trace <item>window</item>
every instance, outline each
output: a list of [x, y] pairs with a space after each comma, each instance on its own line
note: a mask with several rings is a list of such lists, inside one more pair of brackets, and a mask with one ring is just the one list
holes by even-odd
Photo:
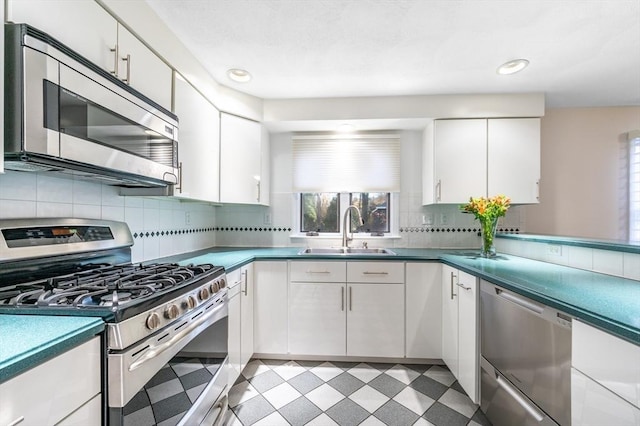
[[640, 241], [640, 131], [629, 132], [628, 138], [630, 146], [629, 147], [629, 240], [636, 242]]
[[304, 193], [300, 195], [301, 204], [300, 208], [301, 214], [301, 232], [340, 232], [339, 216], [340, 212], [340, 202], [338, 193]]
[[360, 226], [360, 224], [357, 220], [357, 215], [351, 215], [350, 231], [357, 232], [378, 233], [386, 233], [390, 232], [389, 216], [390, 204], [390, 193], [350, 193], [350, 204], [358, 207], [362, 215], [364, 225]]

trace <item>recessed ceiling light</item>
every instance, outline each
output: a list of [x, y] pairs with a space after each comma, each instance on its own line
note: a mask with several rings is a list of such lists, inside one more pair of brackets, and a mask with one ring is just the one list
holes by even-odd
[[516, 59], [507, 62], [498, 67], [497, 72], [498, 74], [505, 75], [513, 74], [521, 71], [529, 65], [529, 61], [525, 59]]
[[248, 71], [241, 69], [233, 68], [235, 69], [229, 69], [227, 72], [228, 77], [232, 80], [236, 82], [243, 83], [250, 81], [252, 77], [250, 73]]

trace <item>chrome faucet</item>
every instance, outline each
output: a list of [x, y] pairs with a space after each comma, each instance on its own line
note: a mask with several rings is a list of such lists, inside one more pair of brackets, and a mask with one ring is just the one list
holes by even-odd
[[346, 210], [343, 217], [342, 243], [342, 248], [348, 248], [349, 241], [353, 240], [353, 231], [351, 232], [351, 236], [349, 239], [347, 236], [347, 218], [351, 210], [354, 209], [358, 214], [361, 226], [363, 226], [364, 222], [360, 210], [354, 205], [350, 205]]

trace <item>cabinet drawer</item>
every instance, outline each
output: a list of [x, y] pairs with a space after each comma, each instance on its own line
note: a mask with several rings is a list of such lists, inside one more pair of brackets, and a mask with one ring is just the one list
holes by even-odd
[[[0, 396], [3, 408], [0, 412], [0, 424], [10, 424], [23, 417], [22, 426], [33, 425], [56, 424], [100, 393], [101, 389], [100, 370], [100, 340], [98, 336], [91, 340], [31, 369], [0, 385]], [[93, 423], [100, 423], [98, 417]]]
[[578, 321], [573, 321], [572, 330], [572, 366], [637, 407], [640, 407], [640, 354], [640, 346], [638, 346]]
[[404, 263], [400, 262], [347, 262], [347, 281], [361, 283], [404, 283]]
[[300, 262], [291, 262], [290, 267], [290, 281], [295, 282], [346, 282], [346, 262], [324, 261], [312, 262], [302, 261]]
[[227, 284], [228, 288], [232, 288], [242, 283], [243, 279], [243, 277], [241, 273], [241, 268], [238, 268], [234, 270], [226, 273], [227, 280]]

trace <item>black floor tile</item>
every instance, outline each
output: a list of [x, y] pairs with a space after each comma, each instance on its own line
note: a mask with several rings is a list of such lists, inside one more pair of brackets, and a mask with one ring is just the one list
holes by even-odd
[[463, 426], [467, 425], [470, 419], [454, 410], [436, 401], [425, 413], [422, 417], [436, 426]]
[[389, 426], [409, 426], [414, 424], [418, 420], [419, 416], [415, 413], [393, 400], [390, 400], [377, 410], [374, 414], [374, 416]]
[[426, 395], [435, 400], [439, 398], [447, 391], [448, 387], [428, 377], [422, 375], [418, 377], [408, 385], [412, 388]]
[[281, 408], [278, 412], [293, 426], [303, 426], [323, 412], [306, 398], [302, 396]]
[[336, 404], [327, 410], [326, 414], [341, 426], [355, 426], [359, 424], [369, 416], [369, 412], [354, 402], [347, 398], [346, 398]]

